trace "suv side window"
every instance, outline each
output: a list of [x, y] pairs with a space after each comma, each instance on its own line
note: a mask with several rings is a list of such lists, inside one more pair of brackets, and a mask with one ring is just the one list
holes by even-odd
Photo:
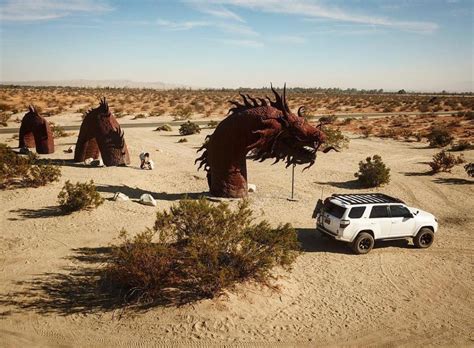
[[366, 207], [362, 206], [363, 207], [355, 207], [351, 208], [351, 209], [349, 213], [349, 218], [351, 218], [356, 219], [361, 218], [365, 211]]
[[390, 206], [391, 216], [394, 217], [406, 217], [411, 215], [410, 211], [405, 207], [401, 205], [392, 205]]
[[387, 205], [383, 205], [381, 206], [373, 206], [370, 214], [370, 218], [389, 218], [388, 207]]

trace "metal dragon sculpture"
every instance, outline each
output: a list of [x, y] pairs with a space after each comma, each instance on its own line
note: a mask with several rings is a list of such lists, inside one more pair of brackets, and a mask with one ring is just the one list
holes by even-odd
[[[195, 163], [199, 162], [199, 169], [203, 167], [206, 172], [211, 194], [220, 197], [241, 198], [248, 195], [246, 159], [250, 152], [250, 158], [261, 162], [267, 159], [274, 159], [276, 163], [282, 160], [286, 161], [286, 166], [306, 164], [305, 170], [315, 163], [317, 152], [325, 141], [325, 135], [321, 129], [321, 125], [315, 127], [309, 124], [303, 115], [303, 107], [299, 107], [297, 115], [291, 112], [286, 101], [286, 84], [281, 95], [272, 86], [271, 88], [275, 96], [275, 102], [269, 98], [253, 98], [248, 95], [240, 94], [243, 102], [230, 101], [234, 106], [229, 110], [229, 114], [217, 127], [213, 134], [206, 137], [206, 141], [198, 151], [205, 150], [200, 157], [196, 159]], [[326, 152], [335, 148], [331, 147], [321, 151]]]
[[106, 166], [117, 166], [130, 164], [130, 160], [128, 150], [124, 138], [124, 134], [117, 120], [110, 111], [105, 96], [100, 102], [99, 107], [89, 110], [86, 114], [81, 125], [79, 134], [75, 149], [74, 160], [77, 162], [81, 162], [88, 158], [92, 158], [97, 159], [101, 155], [103, 161]]
[[34, 106], [30, 105], [27, 112], [22, 119], [19, 134], [19, 147], [22, 148], [26, 147], [31, 148], [36, 147], [36, 152], [40, 154], [47, 154], [54, 153], [54, 137], [49, 124], [47, 120], [39, 114], [38, 110]]

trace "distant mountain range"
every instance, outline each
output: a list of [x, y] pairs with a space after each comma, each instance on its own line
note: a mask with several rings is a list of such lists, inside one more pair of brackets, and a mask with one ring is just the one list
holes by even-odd
[[129, 80], [93, 80], [79, 79], [77, 80], [67, 80], [45, 81], [2, 81], [0, 84], [5, 85], [34, 86], [58, 86], [81, 87], [113, 87], [120, 88], [124, 87], [133, 88], [143, 88], [164, 89], [189, 88], [189, 86], [159, 82], [141, 82]]

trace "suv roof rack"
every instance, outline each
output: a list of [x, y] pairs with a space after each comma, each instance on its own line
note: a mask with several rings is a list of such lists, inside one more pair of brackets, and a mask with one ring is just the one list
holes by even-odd
[[336, 198], [346, 205], [364, 204], [391, 203], [399, 203], [406, 204], [402, 200], [389, 196], [385, 194], [377, 193], [369, 193], [365, 194], [333, 194], [332, 197]]

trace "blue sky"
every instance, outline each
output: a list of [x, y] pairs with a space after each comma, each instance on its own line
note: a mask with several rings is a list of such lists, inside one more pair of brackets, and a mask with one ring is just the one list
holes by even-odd
[[436, 90], [473, 91], [473, 44], [474, 0], [400, 0], [396, 1], [372, 0], [291, 0], [131, 1], [81, 0], [66, 1], [48, 0], [0, 0], [1, 81], [88, 79], [129, 79], [137, 81], [158, 81], [202, 87], [260, 87], [287, 82], [288, 86], [357, 88], [395, 90], [401, 89], [431, 91]]

